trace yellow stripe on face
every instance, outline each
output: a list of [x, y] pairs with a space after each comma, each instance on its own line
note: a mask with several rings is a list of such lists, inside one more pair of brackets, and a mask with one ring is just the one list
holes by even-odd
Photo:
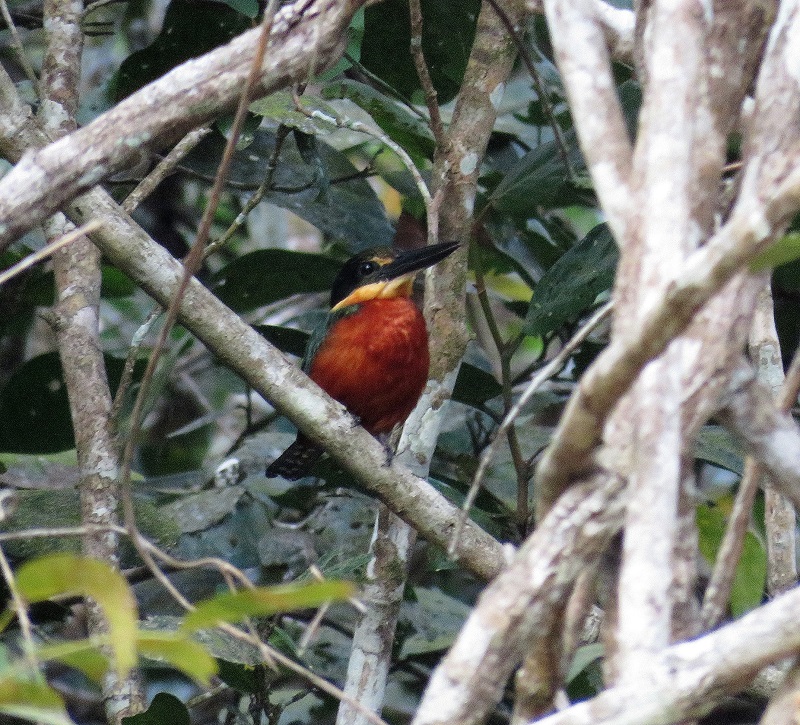
[[412, 272], [391, 280], [376, 282], [357, 288], [349, 295], [332, 307], [331, 312], [342, 308], [375, 299], [385, 299], [410, 296], [416, 272]]

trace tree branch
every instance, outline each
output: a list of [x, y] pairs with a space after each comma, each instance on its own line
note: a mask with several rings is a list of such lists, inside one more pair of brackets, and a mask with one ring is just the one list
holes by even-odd
[[615, 475], [598, 474], [589, 481], [567, 492], [520, 549], [513, 562], [485, 589], [451, 649], [434, 672], [414, 720], [414, 725], [476, 725], [483, 722], [491, 707], [500, 700], [506, 681], [528, 651], [539, 651], [539, 644], [550, 637], [558, 607], [553, 604], [566, 600], [577, 577], [597, 561], [621, 526], [626, 498], [626, 481]]
[[[0, 182], [0, 247], [6, 246], [22, 233], [110, 174], [126, 166], [143, 151], [157, 150], [233, 107], [237, 101], [248, 75], [261, 31], [257, 28], [242, 34], [226, 45], [185, 63], [128, 97], [86, 126], [24, 157]], [[366, 0], [298, 0], [277, 14], [270, 38], [269, 49], [254, 93], [263, 95], [301, 80], [333, 63], [341, 54], [348, 24], [354, 13]]]
[[636, 677], [623, 684], [608, 689], [593, 699], [575, 705], [562, 712], [537, 721], [536, 725], [655, 725], [670, 725], [704, 715], [716, 706], [726, 695], [740, 691], [743, 684], [765, 666], [782, 659], [800, 650], [800, 630], [797, 626], [797, 612], [800, 605], [800, 589], [794, 589], [751, 612], [740, 619], [696, 640], [671, 646], [645, 663]]

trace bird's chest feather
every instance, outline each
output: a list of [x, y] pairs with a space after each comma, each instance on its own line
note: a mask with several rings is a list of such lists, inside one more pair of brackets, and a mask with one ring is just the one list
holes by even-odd
[[360, 305], [357, 311], [336, 321], [317, 351], [310, 365], [310, 377], [332, 396], [361, 418], [363, 426], [372, 432], [386, 432], [406, 417], [420, 396], [428, 376], [429, 360], [427, 337], [424, 319], [416, 306], [407, 298], [371, 300]]

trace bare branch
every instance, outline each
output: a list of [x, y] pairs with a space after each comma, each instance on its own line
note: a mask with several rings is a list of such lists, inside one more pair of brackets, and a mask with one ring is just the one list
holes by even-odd
[[755, 373], [747, 362], [742, 360], [731, 381], [730, 389], [723, 398], [721, 416], [726, 423], [743, 441], [749, 453], [761, 464], [770, 476], [772, 482], [796, 507], [800, 506], [800, 431], [790, 415], [775, 408], [769, 391], [756, 380]]
[[598, 474], [586, 483], [567, 492], [521, 548], [514, 560], [484, 591], [453, 646], [433, 674], [414, 721], [414, 725], [476, 725], [483, 722], [491, 707], [501, 698], [505, 684], [526, 653], [551, 637], [558, 608], [554, 603], [565, 601], [577, 577], [598, 559], [621, 526], [626, 497], [624, 480], [614, 475]]
[[608, 689], [593, 699], [573, 706], [562, 712], [537, 721], [536, 725], [654, 725], [670, 725], [707, 714], [725, 695], [740, 691], [744, 683], [766, 665], [791, 655], [800, 649], [800, 630], [797, 626], [796, 616], [800, 602], [800, 589], [794, 589], [751, 612], [740, 619], [696, 640], [671, 646], [645, 663], [637, 676], [625, 683]]
[[568, 94], [576, 130], [587, 165], [592, 175], [596, 191], [615, 237], [620, 245], [626, 244], [631, 208], [631, 181], [632, 147], [623, 118], [611, 72], [610, 59], [603, 34], [594, 14], [594, 0], [543, 0], [558, 65]]
[[[251, 66], [261, 30], [257, 28], [242, 34], [225, 46], [183, 64], [124, 100], [86, 126], [36, 152], [28, 153], [0, 182], [0, 246], [5, 246], [23, 232], [41, 221], [66, 202], [95, 185], [109, 174], [122, 168], [143, 151], [157, 150], [232, 107], [237, 102]], [[269, 48], [255, 92], [262, 95], [307, 78], [308, 74], [322, 69], [339, 57], [350, 18], [365, 0], [298, 0], [277, 14], [270, 39]]]

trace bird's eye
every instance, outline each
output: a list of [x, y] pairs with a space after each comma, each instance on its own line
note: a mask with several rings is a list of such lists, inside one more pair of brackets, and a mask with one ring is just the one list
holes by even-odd
[[358, 272], [361, 277], [365, 277], [374, 272], [378, 267], [377, 263], [373, 261], [368, 261], [361, 263], [358, 269]]

